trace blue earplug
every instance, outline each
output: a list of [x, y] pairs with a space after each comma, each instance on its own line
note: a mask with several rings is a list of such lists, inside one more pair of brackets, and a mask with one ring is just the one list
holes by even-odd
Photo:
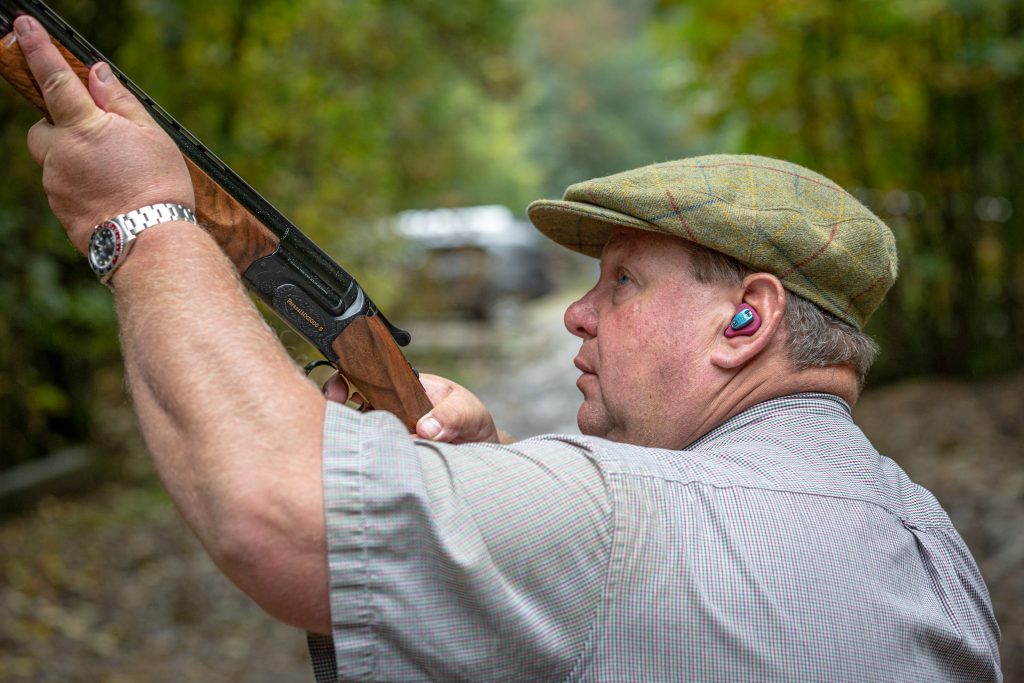
[[760, 326], [760, 318], [754, 309], [747, 305], [744, 305], [737, 310], [725, 332], [725, 336], [730, 338], [735, 336], [744, 335], [752, 335]]
[[730, 328], [733, 330], [738, 330], [743, 328], [753, 322], [754, 316], [750, 308], [744, 308], [735, 314], [730, 323]]

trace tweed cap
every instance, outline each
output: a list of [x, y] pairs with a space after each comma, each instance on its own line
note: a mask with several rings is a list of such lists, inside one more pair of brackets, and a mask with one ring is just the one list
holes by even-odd
[[529, 220], [547, 237], [572, 250], [598, 258], [613, 228], [625, 227], [671, 234], [733, 257], [750, 268], [776, 275], [787, 289], [861, 329], [882, 301], [897, 276], [897, 257], [894, 236], [884, 222], [842, 188], [818, 173], [785, 161], [753, 155], [709, 155], [647, 166], [570, 186], [561, 200], [537, 200], [528, 207]]

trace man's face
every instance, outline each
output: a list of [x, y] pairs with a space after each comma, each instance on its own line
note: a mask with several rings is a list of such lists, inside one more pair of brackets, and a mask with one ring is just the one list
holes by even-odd
[[602, 254], [599, 281], [589, 292], [567, 309], [564, 322], [569, 331], [584, 340], [575, 362], [582, 373], [576, 384], [584, 396], [577, 418], [581, 432], [622, 442], [668, 448], [682, 448], [704, 432], [698, 431], [717, 391], [716, 376], [707, 356], [720, 335], [722, 311], [728, 309], [727, 294], [722, 286], [698, 284], [689, 273], [690, 254], [680, 239], [661, 234], [621, 228], [613, 233]]

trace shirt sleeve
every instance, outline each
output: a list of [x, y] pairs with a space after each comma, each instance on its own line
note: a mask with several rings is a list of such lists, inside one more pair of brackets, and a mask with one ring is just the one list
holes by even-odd
[[384, 681], [537, 681], [565, 679], [583, 652], [600, 603], [610, 556], [612, 512], [607, 482], [586, 441], [548, 437], [505, 446], [487, 444], [447, 445], [411, 439], [395, 416], [382, 412], [361, 414], [331, 402], [325, 419], [323, 459], [333, 646], [337, 680]]

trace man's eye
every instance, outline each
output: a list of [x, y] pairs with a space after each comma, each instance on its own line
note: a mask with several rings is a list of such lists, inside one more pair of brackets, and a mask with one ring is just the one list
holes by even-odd
[[631, 277], [627, 274], [623, 272], [620, 272], [617, 277], [616, 282], [617, 285], [623, 285], [631, 283], [632, 281]]

